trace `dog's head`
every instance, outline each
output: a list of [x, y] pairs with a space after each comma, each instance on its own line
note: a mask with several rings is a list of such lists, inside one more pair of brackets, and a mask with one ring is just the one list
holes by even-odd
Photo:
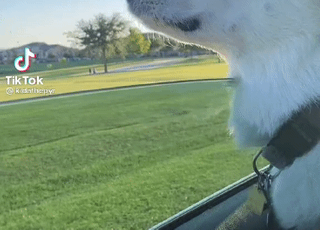
[[209, 0], [127, 0], [130, 10], [148, 26], [152, 29], [162, 32], [184, 42], [196, 43], [223, 53], [233, 55], [252, 51], [257, 52], [265, 52], [269, 50], [276, 49], [287, 40], [294, 39], [299, 36], [306, 36], [318, 34], [320, 27], [319, 19], [320, 12], [319, 8], [320, 4], [320, 0]]

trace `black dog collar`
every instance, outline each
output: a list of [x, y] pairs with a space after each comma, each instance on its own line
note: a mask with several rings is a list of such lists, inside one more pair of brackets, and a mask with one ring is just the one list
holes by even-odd
[[294, 162], [296, 158], [304, 156], [306, 154], [319, 143], [320, 139], [320, 99], [318, 101], [310, 105], [305, 107], [298, 112], [293, 115], [285, 124], [280, 127], [276, 134], [262, 151], [262, 156], [270, 162], [271, 164], [279, 169], [282, 169], [290, 165]]

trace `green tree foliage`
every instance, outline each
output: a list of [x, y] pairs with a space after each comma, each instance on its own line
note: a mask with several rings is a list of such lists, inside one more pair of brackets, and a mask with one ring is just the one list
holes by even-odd
[[151, 50], [158, 50], [156, 49], [160, 50], [164, 47], [166, 46], [165, 39], [163, 36], [157, 35], [159, 36], [153, 35], [153, 37], [151, 38], [149, 38], [151, 42]]
[[130, 31], [130, 35], [129, 35], [127, 47], [128, 47], [128, 52], [138, 54], [145, 54], [149, 52], [150, 51], [151, 43], [151, 42], [147, 40], [144, 36], [139, 30], [135, 28], [131, 28]]
[[123, 59], [125, 59], [128, 53], [127, 50], [127, 46], [126, 48], [128, 41], [127, 43], [127, 38], [121, 38], [108, 45], [107, 51], [108, 49], [107, 57], [118, 56], [122, 58]]
[[48, 58], [53, 59], [56, 57], [54, 54], [50, 53], [48, 56]]
[[113, 54], [120, 54], [123, 50], [119, 42], [125, 34], [127, 27], [127, 23], [118, 14], [114, 14], [111, 18], [109, 18], [102, 14], [98, 14], [93, 20], [86, 21], [82, 20], [77, 25], [78, 30], [74, 32], [68, 33], [67, 32], [67, 36], [72, 37], [79, 41], [81, 45], [85, 46], [89, 50], [99, 49], [101, 52], [104, 64], [105, 73], [107, 70], [107, 57], [109, 57]]
[[66, 65], [67, 63], [67, 59], [66, 58], [62, 58], [60, 62], [62, 65]]

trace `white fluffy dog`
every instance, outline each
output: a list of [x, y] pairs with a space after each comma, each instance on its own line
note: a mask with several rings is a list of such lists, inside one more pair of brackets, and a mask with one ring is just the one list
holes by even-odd
[[[320, 97], [320, 0], [127, 0], [131, 11], [152, 29], [162, 32], [184, 42], [198, 44], [217, 51], [226, 57], [230, 67], [230, 77], [237, 79], [231, 116], [229, 122], [230, 128], [233, 132], [236, 141], [240, 147], [263, 146], [267, 144], [278, 128], [303, 106]], [[319, 229], [320, 217], [320, 146], [319, 144], [305, 156], [296, 159], [290, 167], [285, 168], [275, 180], [272, 186], [271, 196], [276, 217], [283, 228], [310, 229]]]

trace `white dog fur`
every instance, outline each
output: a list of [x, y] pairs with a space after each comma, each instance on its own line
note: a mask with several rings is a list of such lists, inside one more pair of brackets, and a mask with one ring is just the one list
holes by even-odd
[[[233, 102], [233, 106], [229, 124], [237, 143], [241, 147], [264, 146], [278, 129], [297, 109], [320, 97], [320, 0], [127, 0], [132, 12], [151, 28], [184, 42], [197, 44], [217, 51], [227, 58], [230, 68], [229, 76], [237, 79]], [[320, 225], [320, 145], [318, 145], [306, 156], [298, 159], [289, 167], [283, 170], [274, 182], [271, 193], [276, 216], [283, 228], [290, 228], [295, 226], [299, 229], [307, 230], [319, 229]], [[200, 27], [192, 31], [184, 31], [174, 26], [172, 22], [185, 22], [189, 17], [198, 18], [200, 22]]]

